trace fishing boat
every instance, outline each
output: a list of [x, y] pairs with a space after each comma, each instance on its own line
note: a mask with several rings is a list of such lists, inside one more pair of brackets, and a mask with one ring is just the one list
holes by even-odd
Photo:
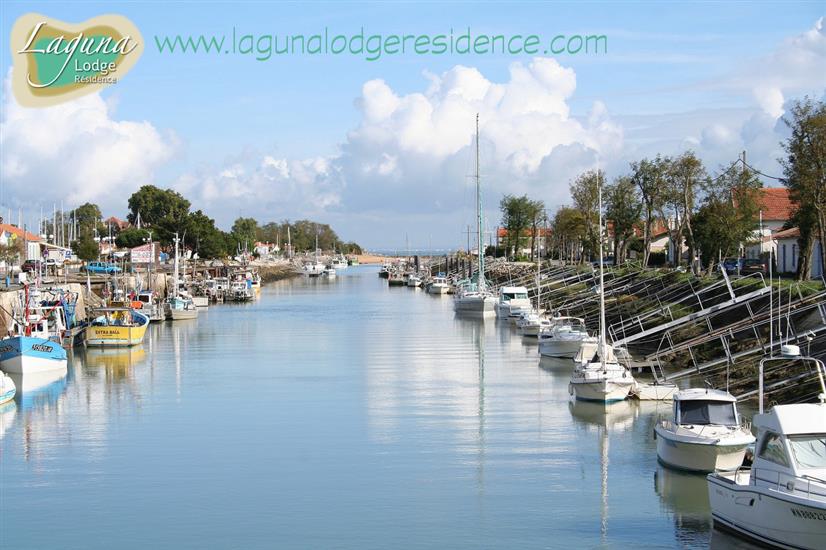
[[389, 279], [391, 272], [391, 268], [390, 264], [386, 263], [382, 265], [382, 266], [378, 273], [379, 278]]
[[663, 465], [680, 470], [698, 472], [727, 471], [734, 470], [742, 465], [746, 450], [755, 440], [749, 430], [742, 426], [736, 405], [736, 398], [727, 392], [713, 389], [693, 388], [677, 392], [673, 397], [672, 419], [662, 420], [654, 427], [658, 459]]
[[253, 270], [246, 273], [246, 280], [250, 281], [250, 285], [253, 291], [255, 296], [259, 295], [261, 291], [262, 286], [262, 280], [260, 275], [257, 270]]
[[528, 296], [528, 291], [526, 287], [521, 287], [504, 286], [499, 289], [499, 295], [495, 310], [498, 319], [516, 322], [523, 313], [530, 313], [533, 308]]
[[323, 273], [323, 274], [326, 278], [331, 279], [336, 278], [337, 273], [335, 269], [331, 267], [326, 267]]
[[445, 276], [441, 272], [438, 276], [434, 277], [431, 283], [427, 287], [427, 292], [430, 294], [435, 294], [439, 295], [448, 293], [450, 289], [450, 285], [449, 285]]
[[422, 280], [419, 276], [414, 274], [409, 274], [407, 281], [407, 286], [413, 288], [417, 288], [422, 286]]
[[575, 360], [575, 367], [571, 376], [569, 391], [578, 400], [605, 402], [625, 400], [636, 383], [630, 372], [617, 361], [613, 348], [606, 342], [605, 329], [606, 325], [605, 313], [604, 276], [602, 242], [603, 234], [602, 187], [600, 182], [598, 194], [599, 214], [599, 272], [600, 286], [599, 296], [600, 316], [599, 339], [595, 342], [583, 340]]
[[479, 158], [479, 116], [477, 113], [476, 118], [476, 169], [475, 173], [476, 189], [477, 244], [477, 272], [474, 280], [469, 280], [460, 285], [454, 297], [454, 310], [456, 314], [483, 317], [490, 315], [495, 315], [496, 298], [488, 291], [485, 278], [485, 256], [483, 244], [483, 223], [482, 198]]
[[11, 377], [0, 371], [0, 405], [13, 400], [16, 393], [16, 386]]
[[335, 270], [342, 270], [348, 268], [348, 263], [345, 257], [337, 256], [332, 258], [330, 265], [331, 268]]
[[149, 322], [149, 316], [131, 308], [118, 307], [120, 308], [103, 308], [94, 310], [91, 324], [86, 328], [85, 345], [91, 347], [127, 347], [137, 345], [143, 341]]
[[[826, 540], [826, 385], [824, 381], [826, 370], [822, 361], [809, 357], [801, 357], [798, 346], [783, 346], [783, 356], [761, 359], [759, 377], [759, 413], [752, 418], [753, 426], [757, 431], [756, 449], [751, 467], [743, 467], [731, 472], [714, 472], [707, 476], [709, 501], [715, 527], [732, 531], [744, 537], [770, 546], [792, 549], [822, 549]], [[793, 404], [779, 404], [764, 413], [763, 400], [763, 367], [765, 362], [773, 359], [794, 359], [795, 363], [814, 365], [820, 386], [819, 403]]]
[[173, 279], [172, 284], [173, 292], [172, 296], [168, 297], [164, 303], [164, 310], [167, 319], [175, 321], [180, 320], [188, 320], [197, 318], [198, 313], [198, 309], [191, 297], [180, 290], [179, 279], [179, 238], [177, 233], [175, 233], [174, 242], [174, 256]]
[[136, 309], [138, 309], [148, 317], [151, 322], [163, 321], [165, 318], [164, 308], [159, 296], [154, 291], [146, 289], [137, 293], [135, 303]]
[[[573, 359], [578, 354], [583, 342], [590, 338], [583, 318], [560, 316], [549, 320], [549, 326], [542, 328], [539, 334], [539, 351], [542, 356], [548, 357]], [[596, 338], [591, 338], [591, 342], [596, 342]]]
[[65, 370], [67, 366], [67, 353], [60, 343], [66, 328], [62, 309], [59, 305], [51, 306], [44, 306], [40, 303], [38, 290], [25, 285], [19, 309], [12, 314], [11, 324], [8, 328], [8, 336], [0, 341], [0, 369], [6, 373], [23, 374], [56, 370]]
[[230, 297], [233, 301], [244, 302], [252, 300], [254, 296], [254, 292], [252, 288], [249, 280], [243, 279], [236, 279], [231, 284], [229, 293]]
[[388, 278], [388, 286], [406, 286], [407, 282], [403, 275], [399, 272], [393, 271]]

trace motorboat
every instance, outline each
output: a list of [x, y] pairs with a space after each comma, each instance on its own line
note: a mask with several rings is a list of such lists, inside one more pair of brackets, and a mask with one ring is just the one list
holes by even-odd
[[61, 344], [66, 327], [62, 307], [45, 307], [40, 303], [38, 290], [25, 285], [19, 310], [14, 311], [8, 331], [9, 336], [0, 341], [0, 370], [7, 373], [24, 374], [57, 370], [65, 370], [67, 366], [67, 352]]
[[538, 336], [539, 340], [539, 351], [542, 356], [573, 359], [579, 352], [583, 342], [589, 340], [596, 344], [596, 338], [589, 337], [584, 319], [576, 317], [560, 316], [551, 319], [548, 326], [542, 328]]
[[748, 446], [754, 443], [755, 439], [747, 428], [743, 426], [736, 405], [736, 398], [727, 392], [713, 389], [694, 388], [679, 391], [673, 395], [672, 417], [660, 421], [654, 428], [658, 459], [664, 465], [676, 469], [697, 472], [730, 471], [741, 467]]
[[324, 273], [325, 269], [324, 263], [316, 262], [312, 262], [304, 265], [303, 269], [306, 276], [311, 277], [320, 277]]
[[407, 283], [403, 275], [394, 271], [389, 274], [388, 280], [388, 286], [406, 286]]
[[795, 357], [800, 362], [814, 365], [820, 385], [819, 403], [778, 404], [766, 413], [763, 408], [763, 363], [775, 357], [761, 360], [759, 385], [760, 391], [759, 412], [751, 420], [757, 432], [756, 448], [751, 468], [745, 467], [729, 472], [714, 472], [707, 476], [709, 499], [714, 525], [767, 545], [791, 549], [822, 549], [826, 543], [826, 386], [824, 382], [824, 365], [820, 360], [801, 356], [797, 346], [783, 346], [787, 352], [785, 359]]
[[85, 345], [95, 347], [127, 347], [137, 345], [143, 341], [149, 322], [149, 317], [137, 310], [130, 308], [119, 307], [115, 308], [101, 308], [93, 311], [93, 318], [90, 324], [86, 329], [85, 340]]
[[183, 295], [179, 295], [168, 298], [165, 303], [166, 319], [176, 321], [194, 319], [198, 317], [198, 308], [190, 297]]
[[336, 274], [336, 269], [335, 269], [331, 267], [328, 267], [324, 269], [323, 275], [329, 279], [337, 278], [336, 277], [337, 273]]
[[531, 312], [533, 308], [528, 296], [528, 291], [526, 287], [519, 287], [505, 286], [500, 288], [495, 310], [498, 319], [509, 320], [515, 323], [523, 313], [527, 313]]
[[348, 263], [346, 259], [340, 256], [332, 258], [330, 265], [331, 268], [335, 270], [342, 270], [348, 268]]
[[141, 305], [136, 304], [136, 309], [140, 309], [142, 313], [146, 314], [151, 322], [163, 321], [165, 318], [164, 308], [159, 296], [153, 290], [143, 290], [137, 293], [135, 302], [139, 303]]
[[389, 279], [391, 272], [391, 268], [390, 264], [386, 263], [382, 265], [382, 266], [378, 273], [379, 278]]
[[522, 314], [520, 318], [516, 323], [518, 329], [523, 336], [534, 337], [538, 337], [545, 330], [550, 330], [552, 327], [552, 321], [541, 315], [532, 311], [531, 312]]
[[229, 296], [231, 300], [240, 302], [251, 301], [254, 297], [254, 291], [249, 280], [243, 278], [239, 278], [231, 282]]
[[422, 283], [422, 279], [418, 275], [410, 274], [407, 280], [407, 286], [412, 288], [416, 288], [421, 287]]
[[449, 293], [450, 287], [444, 274], [440, 274], [435, 276], [427, 287], [427, 292], [430, 294], [435, 294], [440, 295]]
[[0, 371], [0, 405], [13, 400], [16, 393], [16, 386], [11, 377]]

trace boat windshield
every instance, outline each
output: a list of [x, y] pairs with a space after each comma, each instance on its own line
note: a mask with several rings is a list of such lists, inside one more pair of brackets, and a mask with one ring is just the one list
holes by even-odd
[[788, 439], [796, 462], [799, 467], [803, 469], [826, 469], [826, 434], [814, 434], [812, 435], [807, 435], [789, 436]]
[[690, 400], [686, 401], [680, 401], [680, 424], [737, 426], [737, 421], [734, 403], [727, 402], [700, 400]]

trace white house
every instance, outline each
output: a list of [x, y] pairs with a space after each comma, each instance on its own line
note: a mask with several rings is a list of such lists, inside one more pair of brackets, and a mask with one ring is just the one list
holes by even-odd
[[2, 219], [0, 219], [0, 245], [6, 246], [21, 239], [25, 241], [27, 246], [26, 251], [26, 257], [20, 260], [35, 259], [41, 259], [40, 241], [40, 237], [11, 224], [2, 223]]

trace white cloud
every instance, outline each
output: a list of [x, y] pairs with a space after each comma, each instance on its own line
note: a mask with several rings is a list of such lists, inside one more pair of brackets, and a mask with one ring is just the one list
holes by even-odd
[[115, 120], [112, 111], [114, 104], [109, 104], [96, 94], [52, 107], [35, 109], [20, 107], [12, 97], [7, 78], [0, 122], [0, 171], [2, 175], [3, 199], [7, 206], [30, 207], [38, 203], [49, 207], [62, 201], [69, 206], [92, 200], [120, 212], [124, 210], [123, 197], [142, 185], [153, 181], [155, 170], [173, 156], [179, 144], [174, 135], [161, 133], [148, 121]]

